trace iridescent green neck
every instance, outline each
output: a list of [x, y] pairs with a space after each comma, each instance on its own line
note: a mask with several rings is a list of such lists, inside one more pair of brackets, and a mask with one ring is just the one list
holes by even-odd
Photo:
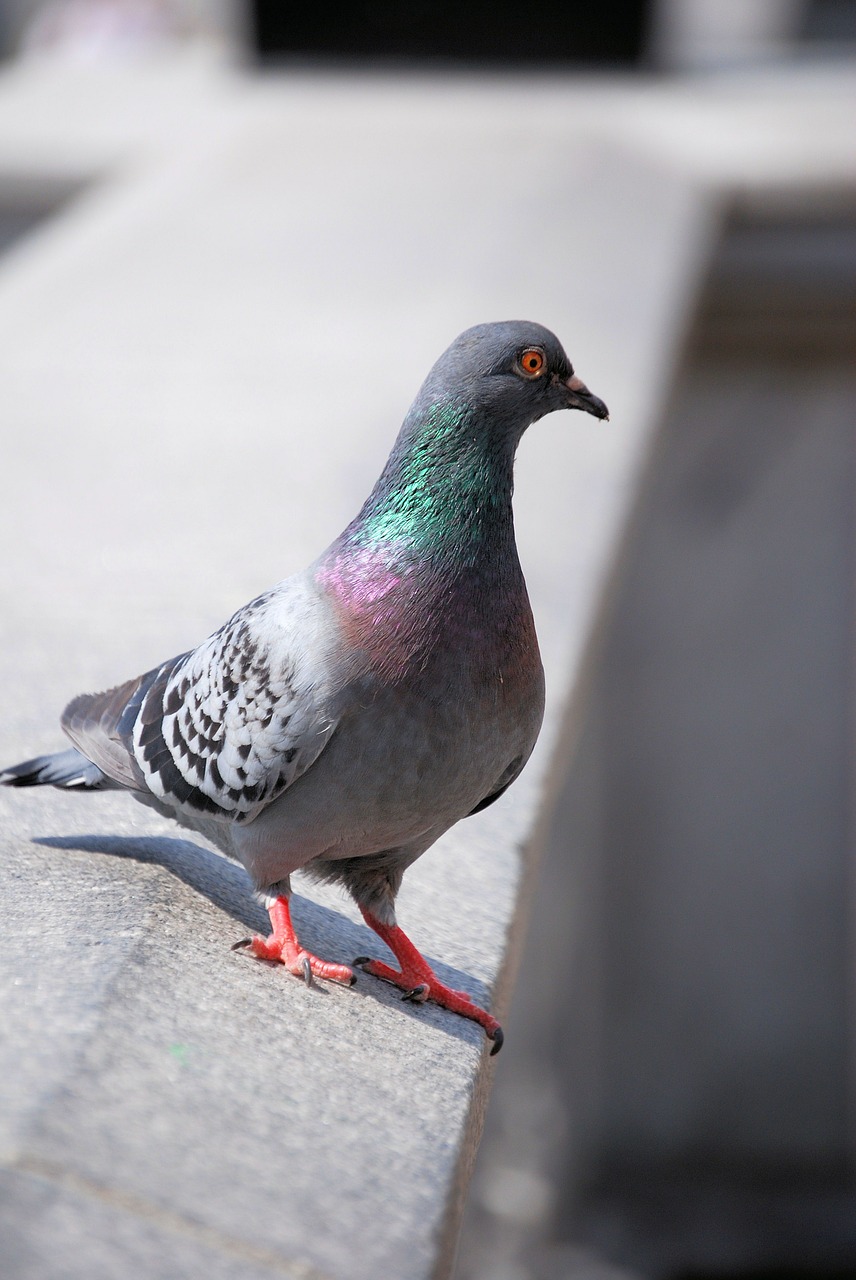
[[475, 422], [471, 409], [461, 400], [441, 399], [409, 415], [377, 485], [344, 537], [353, 546], [395, 545], [417, 555], [442, 555], [453, 552], [465, 560], [507, 526], [510, 530], [513, 462], [516, 442], [504, 430], [493, 430], [483, 421]]

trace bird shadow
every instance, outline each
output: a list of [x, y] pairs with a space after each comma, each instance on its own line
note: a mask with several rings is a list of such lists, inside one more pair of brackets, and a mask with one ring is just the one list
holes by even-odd
[[[163, 868], [237, 922], [246, 931], [268, 934], [270, 927], [267, 913], [254, 891], [245, 870], [240, 865], [188, 840], [162, 836], [109, 836], [92, 834], [88, 835], [33, 837], [34, 844], [57, 849], [96, 853]], [[366, 955], [387, 960], [386, 947], [371, 929], [324, 905], [295, 893], [293, 899], [299, 919], [298, 936], [310, 950], [329, 959], [344, 951], [343, 963], [352, 963], [353, 956]], [[399, 989], [381, 980], [358, 973], [358, 984], [351, 993], [363, 997], [370, 995], [386, 1006], [398, 1007], [403, 1014], [425, 1020], [458, 1039], [472, 1044], [483, 1036], [479, 1026], [432, 1004], [415, 1004], [403, 998]], [[468, 988], [476, 1001], [484, 1000], [486, 993], [483, 984], [461, 970], [426, 957], [440, 980], [453, 988]], [[327, 994], [327, 988], [316, 981], [311, 987], [317, 995]]]
[[267, 914], [255, 895], [243, 867], [187, 840], [177, 838], [144, 836], [105, 836], [93, 835], [35, 837], [33, 843], [53, 848], [101, 854], [149, 865], [159, 865], [243, 926], [251, 930], [265, 932], [267, 924]]

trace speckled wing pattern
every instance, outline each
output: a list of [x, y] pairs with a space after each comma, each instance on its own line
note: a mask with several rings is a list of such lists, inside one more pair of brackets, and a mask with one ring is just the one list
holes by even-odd
[[316, 703], [300, 647], [288, 642], [294, 625], [287, 606], [306, 604], [300, 590], [289, 592], [286, 585], [251, 602], [197, 649], [159, 671], [142, 700], [132, 733], [133, 753], [151, 792], [166, 802], [226, 815], [236, 821], [250, 821], [314, 762], [337, 726]]
[[118, 689], [73, 700], [62, 717], [65, 729], [77, 746], [110, 776], [139, 791], [149, 791], [171, 809], [210, 814], [234, 821], [249, 822], [314, 762], [336, 729], [336, 720], [324, 710], [323, 679], [312, 666], [317, 645], [312, 644], [319, 621], [310, 594], [300, 579], [291, 579], [245, 606], [203, 644]]

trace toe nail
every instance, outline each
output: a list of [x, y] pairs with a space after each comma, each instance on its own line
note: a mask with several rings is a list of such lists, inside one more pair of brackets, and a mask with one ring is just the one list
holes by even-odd
[[307, 956], [303, 956], [301, 962], [302, 976], [307, 987], [311, 987], [313, 984], [313, 978], [310, 961]]
[[504, 1041], [504, 1034], [501, 1027], [497, 1027], [493, 1033], [493, 1034], [488, 1037], [494, 1042], [490, 1051], [490, 1056], [494, 1056], [499, 1052], [503, 1045]]
[[252, 942], [252, 938], [246, 938], [235, 942], [229, 950], [234, 951], [251, 946]]
[[406, 993], [402, 998], [403, 1000], [418, 1003], [422, 1003], [426, 1001], [429, 993], [429, 989], [428, 985], [423, 983]]

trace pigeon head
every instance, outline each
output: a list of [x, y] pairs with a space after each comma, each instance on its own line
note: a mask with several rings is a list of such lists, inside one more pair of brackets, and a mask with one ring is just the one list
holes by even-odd
[[434, 364], [408, 412], [384, 470], [361, 511], [334, 547], [384, 546], [417, 554], [462, 563], [477, 554], [490, 556], [492, 546], [505, 538], [513, 540], [511, 507], [514, 456], [521, 436], [532, 422], [558, 409], [580, 408], [601, 419], [608, 416], [606, 407], [578, 378], [558, 339], [548, 329], [533, 323], [515, 321], [480, 325], [463, 332]]
[[466, 405], [470, 423], [482, 421], [488, 429], [504, 428], [517, 439], [530, 424], [549, 413], [563, 409], [581, 409], [601, 419], [609, 418], [606, 405], [590, 391], [578, 376], [556, 336], [543, 326], [531, 322], [510, 321], [478, 325], [460, 334], [438, 360], [425, 381], [414, 406], [415, 413], [421, 416], [429, 407], [449, 398]]

